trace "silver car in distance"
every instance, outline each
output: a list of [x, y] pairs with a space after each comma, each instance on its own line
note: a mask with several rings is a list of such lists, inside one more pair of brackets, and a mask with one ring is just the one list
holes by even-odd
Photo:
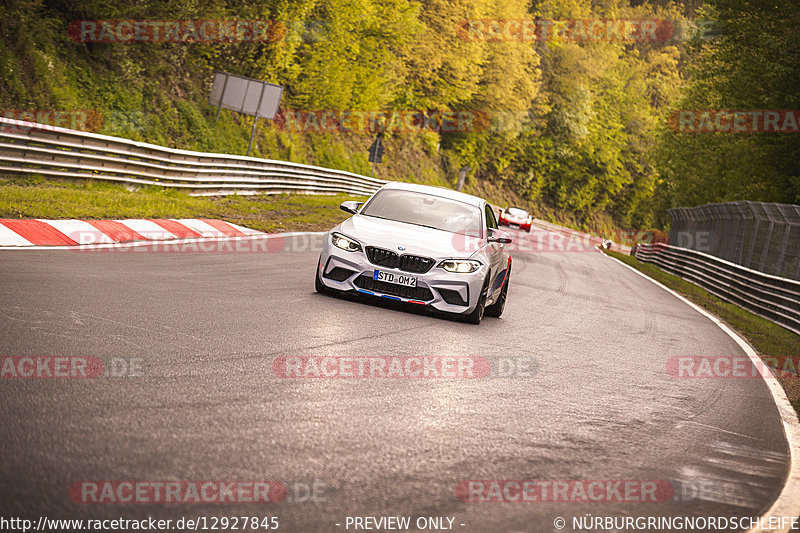
[[491, 206], [481, 198], [443, 188], [396, 182], [391, 182], [382, 187], [364, 203], [344, 202], [340, 208], [354, 215], [329, 231], [324, 242], [315, 278], [316, 291], [325, 294], [353, 292], [400, 301], [458, 315], [468, 322], [479, 324], [484, 315], [498, 317], [502, 314], [507, 296], [511, 269], [511, 258], [504, 245], [512, 242], [509, 236], [500, 230]]

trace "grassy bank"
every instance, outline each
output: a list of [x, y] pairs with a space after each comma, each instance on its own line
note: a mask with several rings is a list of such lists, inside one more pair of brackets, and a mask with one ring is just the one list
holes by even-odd
[[[329, 229], [346, 218], [347, 214], [337, 208], [345, 199], [365, 199], [342, 195], [272, 195], [208, 197], [193, 197], [180, 190], [155, 186], [128, 188], [124, 185], [109, 182], [45, 178], [39, 175], [0, 175], [0, 218], [88, 219], [159, 218], [218, 218], [266, 232], [294, 231], [321, 231]], [[590, 225], [578, 224], [567, 214], [525, 201], [502, 185], [482, 180], [474, 180], [466, 184], [464, 192], [482, 197], [500, 207], [514, 205], [528, 209], [535, 217], [581, 231], [587, 231], [599, 235], [618, 235], [610, 219], [595, 218]], [[416, 176], [403, 180], [431, 185], [448, 186], [447, 182]]]
[[34, 176], [22, 178], [0, 178], [0, 218], [93, 219], [156, 218], [217, 218], [266, 232], [297, 231], [326, 231], [346, 218], [347, 214], [338, 208], [343, 200], [359, 198], [346, 195], [277, 195], [206, 197], [192, 197], [180, 191], [156, 187], [147, 187], [131, 191], [120, 185], [101, 182], [71, 182], [47, 180]]
[[[64, 180], [43, 177], [39, 175], [0, 175], [0, 218], [33, 218], [56, 219], [72, 218], [91, 219], [135, 218], [188, 218], [194, 215], [227, 220], [264, 231], [315, 231], [328, 228], [343, 220], [345, 213], [338, 210], [338, 204], [346, 199], [355, 199], [345, 195], [326, 196], [291, 195], [259, 196], [193, 197], [178, 190], [159, 187], [140, 187], [130, 190], [125, 186], [102, 181]], [[514, 206], [525, 208], [535, 217], [578, 230], [602, 234], [614, 234], [615, 227], [608, 218], [595, 217], [590, 224], [579, 224], [566, 213], [546, 208], [524, 200], [502, 185], [482, 180], [472, 180], [465, 185], [464, 192], [482, 197], [499, 207]], [[420, 175], [402, 181], [449, 187], [448, 182], [437, 179], [427, 179]], [[396, 177], [381, 176], [385, 179], [401, 179]]]
[[[675, 291], [716, 316], [733, 328], [749, 342], [762, 358], [771, 357], [782, 361], [784, 357], [800, 358], [800, 337], [784, 328], [739, 307], [724, 301], [701, 288], [676, 276], [667, 273], [652, 264], [644, 263], [633, 257], [606, 250], [607, 254], [629, 265]], [[800, 378], [778, 378], [793, 407], [800, 413]]]

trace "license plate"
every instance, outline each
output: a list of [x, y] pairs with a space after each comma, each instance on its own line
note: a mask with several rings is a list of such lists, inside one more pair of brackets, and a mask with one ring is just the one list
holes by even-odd
[[510, 224], [510, 228], [517, 229], [521, 226], [518, 225], [520, 224], [512, 223]]
[[373, 277], [375, 280], [411, 287], [417, 287], [417, 278], [415, 277], [388, 272], [376, 270], [375, 269]]

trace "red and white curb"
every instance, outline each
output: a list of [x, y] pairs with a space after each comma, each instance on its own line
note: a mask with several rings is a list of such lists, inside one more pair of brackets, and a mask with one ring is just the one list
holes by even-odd
[[186, 241], [212, 239], [222, 239], [261, 236], [268, 234], [231, 223], [215, 219], [139, 219], [117, 220], [86, 220], [0, 219], [0, 248], [5, 249], [11, 248], [96, 246], [123, 243], [132, 244], [168, 241]]

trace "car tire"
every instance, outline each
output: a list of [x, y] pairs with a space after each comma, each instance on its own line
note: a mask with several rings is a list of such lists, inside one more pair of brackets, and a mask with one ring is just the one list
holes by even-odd
[[316, 292], [326, 295], [333, 295], [336, 293], [335, 290], [328, 287], [322, 282], [319, 276], [321, 261], [321, 257], [316, 270], [315, 279], [315, 288]]
[[503, 287], [497, 301], [493, 304], [485, 308], [484, 314], [487, 316], [498, 318], [502, 315], [506, 301], [511, 271], [511, 266], [509, 265]]
[[485, 307], [488, 289], [488, 276], [481, 291], [481, 294], [474, 310], [464, 317], [464, 321], [473, 324], [480, 324], [485, 312]]
[[530, 233], [531, 231], [531, 226], [529, 226], [526, 231], [528, 232], [526, 233]]

